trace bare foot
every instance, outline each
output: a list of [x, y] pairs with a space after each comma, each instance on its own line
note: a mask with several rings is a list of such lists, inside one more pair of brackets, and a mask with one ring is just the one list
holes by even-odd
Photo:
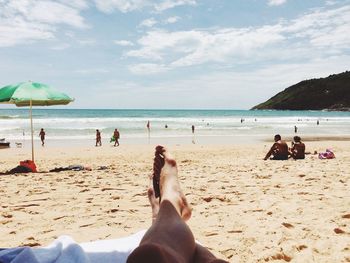
[[159, 209], [159, 203], [155, 196], [155, 194], [153, 188], [154, 187], [150, 187], [147, 192], [149, 201], [151, 205], [152, 211], [152, 224], [154, 223], [158, 215]]
[[164, 165], [164, 157], [162, 153], [163, 149], [163, 147], [161, 146], [157, 146], [156, 148], [154, 160], [153, 165], [153, 175], [152, 173], [153, 188], [155, 196], [157, 199], [159, 196], [159, 201], [161, 200], [160, 191], [160, 177], [161, 171]]
[[188, 220], [191, 216], [192, 209], [188, 203], [187, 200], [180, 187], [178, 179], [178, 171], [177, 167], [176, 162], [167, 149], [161, 146], [157, 146], [155, 151], [160, 151], [162, 156], [164, 156], [164, 165], [161, 170], [160, 177], [160, 183], [161, 203], [163, 200], [167, 200], [171, 202], [184, 221]]

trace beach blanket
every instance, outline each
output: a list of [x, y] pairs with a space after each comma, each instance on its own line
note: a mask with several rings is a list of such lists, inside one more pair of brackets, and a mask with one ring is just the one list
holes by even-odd
[[131, 253], [139, 244], [146, 231], [145, 229], [130, 236], [122, 238], [109, 240], [102, 240], [78, 244], [70, 236], [61, 236], [52, 242], [49, 246], [37, 248], [25, 247], [20, 247], [0, 250], [0, 263], [96, 263], [100, 262], [107, 263], [122, 263], [126, 262], [127, 258]]

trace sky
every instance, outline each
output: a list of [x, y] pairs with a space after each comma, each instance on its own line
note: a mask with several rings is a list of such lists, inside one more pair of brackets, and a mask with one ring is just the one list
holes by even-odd
[[350, 70], [350, 0], [206, 0], [0, 0], [0, 86], [31, 80], [47, 84], [76, 98], [69, 108], [164, 109], [249, 109], [288, 87], [305, 79], [318, 78]]

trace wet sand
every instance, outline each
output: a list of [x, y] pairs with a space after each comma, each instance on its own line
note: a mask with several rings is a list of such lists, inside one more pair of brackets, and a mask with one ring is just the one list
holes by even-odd
[[[197, 240], [210, 249], [214, 254], [231, 262], [350, 262], [350, 141], [317, 141], [307, 143], [307, 151], [323, 151], [329, 147], [333, 149], [337, 158], [333, 160], [319, 160], [316, 155], [308, 155], [305, 160], [269, 161], [262, 160], [271, 142], [245, 145], [172, 145], [168, 146], [177, 160], [182, 188], [193, 208], [192, 218], [188, 222]], [[36, 148], [36, 161], [39, 171], [43, 172], [56, 167], [75, 164], [90, 165], [93, 171], [67, 171], [56, 173], [43, 173], [0, 176], [0, 247], [11, 247], [23, 245], [37, 246], [48, 244], [61, 235], [71, 235], [78, 243], [102, 239], [111, 239], [126, 236], [149, 227], [151, 223], [151, 209], [147, 199], [148, 177], [152, 171], [154, 145], [123, 145], [116, 148], [105, 145], [101, 147], [74, 147], [68, 148], [56, 147]], [[14, 168], [19, 161], [30, 158], [30, 150], [23, 148], [0, 149], [0, 171]], [[106, 170], [97, 170], [99, 166], [107, 166]]]

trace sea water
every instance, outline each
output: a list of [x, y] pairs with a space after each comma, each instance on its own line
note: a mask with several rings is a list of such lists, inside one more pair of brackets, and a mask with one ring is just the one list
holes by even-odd
[[[283, 136], [293, 136], [297, 127], [297, 135], [313, 137], [318, 136], [350, 136], [350, 112], [305, 111], [247, 110], [132, 110], [110, 109], [55, 109], [49, 108], [33, 109], [34, 137], [38, 141], [40, 128], [45, 128], [47, 140], [68, 140], [73, 141], [94, 140], [96, 129], [100, 130], [104, 141], [108, 141], [116, 127], [120, 132], [122, 141], [129, 143], [146, 143], [152, 140], [179, 142], [190, 142], [199, 141], [203, 143], [216, 142], [221, 143], [247, 141], [270, 138], [275, 134], [279, 133]], [[0, 109], [0, 138], [5, 138], [10, 141], [26, 141], [30, 139], [30, 131], [29, 110], [25, 108]], [[192, 124], [196, 128], [193, 136], [191, 128]], [[150, 124], [150, 131], [146, 127], [148, 120]]]

